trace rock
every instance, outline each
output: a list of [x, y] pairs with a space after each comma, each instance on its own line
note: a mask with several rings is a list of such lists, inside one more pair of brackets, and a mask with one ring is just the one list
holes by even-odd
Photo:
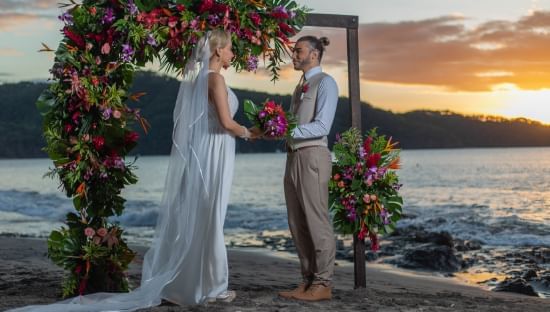
[[454, 246], [457, 250], [458, 251], [464, 251], [479, 250], [483, 247], [480, 246], [482, 245], [481, 241], [477, 240], [456, 240], [455, 239]]
[[515, 279], [507, 279], [497, 285], [492, 291], [511, 292], [518, 293], [530, 296], [534, 296], [538, 297], [538, 294], [534, 290], [532, 286], [522, 278]]
[[397, 265], [407, 268], [432, 270], [446, 272], [455, 272], [462, 268], [462, 260], [454, 254], [454, 250], [448, 246], [441, 246], [425, 245], [413, 250], [406, 251], [401, 261], [398, 261]]
[[522, 274], [522, 278], [527, 281], [529, 281], [533, 279], [538, 277], [536, 270], [533, 269], [529, 269]]
[[414, 235], [413, 239], [417, 242], [426, 243], [432, 243], [438, 245], [442, 245], [450, 247], [454, 246], [453, 242], [453, 238], [450, 233], [446, 232], [447, 231], [441, 232], [435, 232], [417, 231]]

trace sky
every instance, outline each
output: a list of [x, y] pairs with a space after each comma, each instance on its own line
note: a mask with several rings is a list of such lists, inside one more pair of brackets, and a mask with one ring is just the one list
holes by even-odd
[[[525, 117], [550, 124], [550, 0], [340, 0], [299, 0], [298, 3], [312, 9], [314, 13], [357, 15], [359, 19], [360, 98], [376, 107], [397, 112], [403, 112], [420, 109], [448, 110], [464, 114], [498, 115], [508, 117]], [[24, 80], [46, 81], [53, 59], [52, 54], [38, 53], [41, 41], [55, 48], [61, 39], [58, 4], [59, 0], [0, 0], [0, 82], [14, 82]], [[336, 78], [342, 96], [347, 96], [348, 91], [345, 31], [340, 29], [306, 27], [298, 36], [306, 34], [329, 37], [331, 43], [327, 48], [322, 65], [324, 70]], [[290, 65], [282, 68], [280, 81], [273, 85], [265, 71], [260, 70], [256, 73], [236, 73], [230, 70], [225, 73], [228, 84], [233, 87], [286, 94], [290, 93], [299, 79], [301, 73], [294, 71]], [[146, 68], [157, 70], [157, 66], [153, 63]]]

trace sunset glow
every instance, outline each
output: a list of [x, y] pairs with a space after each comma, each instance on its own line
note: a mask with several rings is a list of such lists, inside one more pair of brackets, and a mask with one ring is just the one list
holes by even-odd
[[[298, 0], [299, 4], [309, 7], [316, 13], [359, 15], [359, 48], [361, 99], [378, 108], [400, 112], [422, 109], [447, 110], [465, 114], [499, 115], [512, 118], [523, 117], [550, 124], [550, 19], [550, 1], [521, 0], [505, 2], [499, 0], [475, 1], [448, 1], [418, 0], [413, 7], [408, 0], [395, 0], [384, 2], [353, 0], [347, 1], [345, 6], [329, 0]], [[55, 49], [61, 37], [59, 30], [61, 24], [57, 17], [61, 11], [57, 7], [57, 0], [29, 0], [25, 1], [0, 1], [0, 83], [26, 80], [45, 81], [52, 63], [52, 55], [37, 53], [42, 41]], [[348, 95], [347, 68], [346, 36], [342, 29], [307, 27], [297, 36], [309, 34], [327, 37], [332, 41], [323, 58], [323, 68], [337, 79], [341, 97]], [[288, 66], [281, 73], [281, 81], [274, 85], [262, 70], [255, 74], [227, 72], [227, 81], [233, 87], [283, 94], [290, 94], [301, 75]], [[157, 70], [158, 66], [153, 65], [146, 68]]]

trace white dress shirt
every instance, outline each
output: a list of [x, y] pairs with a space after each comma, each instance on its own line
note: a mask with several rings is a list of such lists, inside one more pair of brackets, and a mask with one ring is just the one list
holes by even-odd
[[[330, 76], [325, 76], [321, 81], [317, 93], [316, 110], [314, 119], [312, 122], [297, 126], [292, 133], [292, 137], [295, 139], [306, 139], [323, 137], [328, 135], [330, 131], [334, 118], [338, 101], [338, 87], [335, 80]], [[304, 75], [306, 81], [313, 76], [323, 71], [319, 65], [307, 71]]]

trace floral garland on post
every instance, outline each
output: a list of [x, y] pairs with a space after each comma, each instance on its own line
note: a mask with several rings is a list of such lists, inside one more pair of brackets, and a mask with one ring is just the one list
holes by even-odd
[[333, 215], [333, 222], [337, 231], [343, 234], [354, 234], [361, 240], [368, 236], [371, 242], [371, 249], [376, 252], [379, 248], [378, 235], [393, 232], [397, 222], [401, 218], [403, 201], [399, 193], [401, 185], [395, 170], [400, 169], [399, 156], [400, 150], [396, 148], [397, 142], [392, 142], [392, 138], [387, 139], [382, 135], [377, 134], [376, 128], [369, 131], [364, 139], [358, 129], [352, 128], [337, 137], [333, 150], [335, 157], [333, 164], [333, 174], [329, 183], [330, 209]]
[[[73, 201], [75, 210], [67, 215], [66, 227], [52, 232], [48, 240], [48, 255], [57, 264], [69, 271], [63, 285], [63, 296], [69, 296], [100, 291], [128, 291], [128, 286], [125, 271], [136, 254], [127, 247], [121, 236], [123, 231], [119, 225], [109, 222], [108, 218], [123, 213], [125, 199], [121, 195], [121, 190], [127, 185], [137, 183], [134, 162], [126, 162], [126, 155], [136, 146], [139, 136], [132, 128], [139, 124], [146, 133], [149, 125], [137, 109], [132, 109], [126, 104], [127, 100], [138, 101], [144, 93], [128, 94], [135, 68], [159, 58], [164, 69], [182, 71], [197, 41], [211, 29], [222, 28], [231, 32], [236, 57], [232, 63], [237, 70], [255, 71], [260, 57], [265, 59], [274, 81], [278, 78], [279, 65], [284, 54], [289, 52], [289, 38], [301, 29], [305, 20], [306, 10], [290, 0], [217, 0], [85, 0], [80, 3], [70, 0], [61, 7], [68, 8], [59, 18], [64, 24], [62, 31], [64, 36], [55, 54], [55, 60], [51, 71], [53, 83], [43, 92], [37, 102], [37, 106], [44, 117], [44, 135], [47, 145], [44, 149], [53, 161], [54, 166], [47, 175], [60, 180], [60, 186]], [[45, 45], [43, 51], [54, 51]]]

